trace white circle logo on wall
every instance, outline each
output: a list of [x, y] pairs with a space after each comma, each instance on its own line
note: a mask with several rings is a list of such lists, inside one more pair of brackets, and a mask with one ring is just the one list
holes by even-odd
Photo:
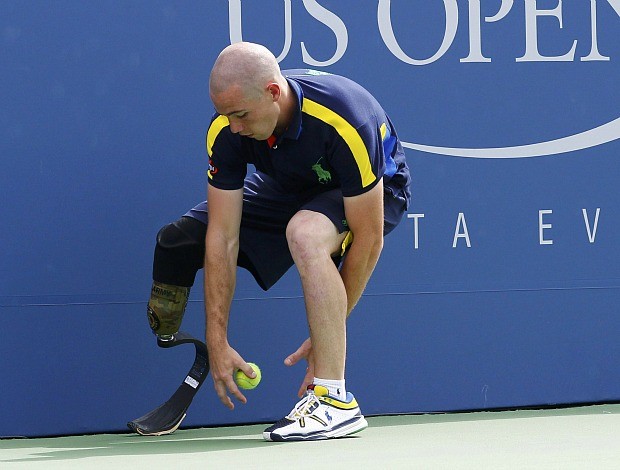
[[525, 145], [505, 147], [485, 148], [459, 148], [434, 146], [412, 143], [403, 141], [402, 145], [407, 148], [429, 153], [456, 157], [479, 158], [520, 158], [544, 156], [566, 153], [590, 148], [620, 139], [620, 117], [598, 127], [576, 134], [553, 140]]

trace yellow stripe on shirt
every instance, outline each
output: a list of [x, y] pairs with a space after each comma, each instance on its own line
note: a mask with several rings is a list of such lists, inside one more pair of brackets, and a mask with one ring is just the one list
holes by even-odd
[[313, 116], [333, 127], [344, 140], [351, 151], [357, 164], [362, 183], [363, 188], [375, 182], [376, 178], [371, 167], [368, 151], [361, 137], [355, 128], [342, 117], [330, 109], [307, 98], [303, 98], [302, 112]]
[[[206, 144], [207, 152], [210, 159], [213, 152], [212, 148], [217, 137], [222, 130], [224, 128], [229, 125], [229, 121], [226, 116], [220, 115], [212, 122], [208, 130], [206, 138]], [[212, 178], [211, 170], [207, 170], [207, 174], [210, 179]], [[211, 166], [211, 162], [209, 162], [210, 168]]]
[[212, 148], [217, 137], [223, 128], [229, 125], [229, 121], [226, 116], [220, 115], [212, 122], [208, 130], [206, 138], [206, 142], [207, 152], [210, 158], [212, 155]]

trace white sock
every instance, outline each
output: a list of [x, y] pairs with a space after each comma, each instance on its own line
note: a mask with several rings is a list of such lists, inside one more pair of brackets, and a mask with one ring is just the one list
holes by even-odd
[[316, 377], [313, 380], [313, 384], [322, 386], [328, 389], [331, 396], [336, 397], [340, 400], [345, 401], [347, 393], [345, 387], [345, 380], [338, 380], [324, 379]]

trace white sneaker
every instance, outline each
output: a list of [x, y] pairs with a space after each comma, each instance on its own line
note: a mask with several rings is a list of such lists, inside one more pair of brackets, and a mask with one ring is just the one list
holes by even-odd
[[347, 393], [347, 401], [342, 401], [329, 395], [327, 390], [324, 386], [310, 385], [304, 398], [298, 402], [289, 415], [263, 431], [264, 439], [270, 441], [289, 441], [316, 440], [341, 437], [353, 434], [365, 429], [368, 425], [352, 393]]

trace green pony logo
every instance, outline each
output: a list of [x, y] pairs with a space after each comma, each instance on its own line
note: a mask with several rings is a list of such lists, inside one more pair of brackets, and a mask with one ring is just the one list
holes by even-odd
[[322, 157], [310, 168], [317, 174], [319, 183], [323, 184], [327, 183], [331, 181], [331, 173], [327, 170], [323, 169], [319, 161], [324, 158]]

